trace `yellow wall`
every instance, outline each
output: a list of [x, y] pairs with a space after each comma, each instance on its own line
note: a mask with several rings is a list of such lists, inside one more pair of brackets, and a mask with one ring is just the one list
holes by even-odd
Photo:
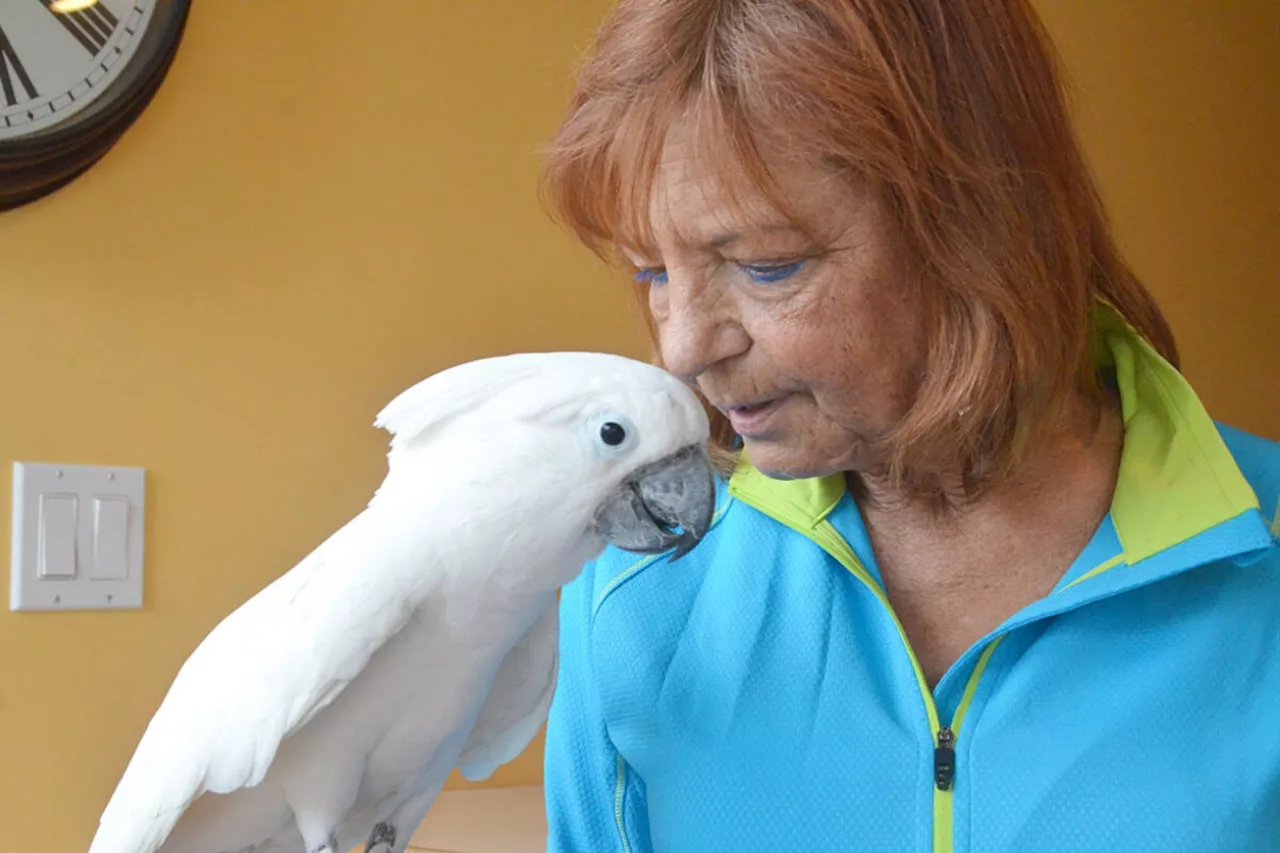
[[[369, 421], [391, 394], [448, 363], [500, 351], [574, 346], [643, 355], [647, 348], [620, 289], [604, 280], [597, 265], [546, 221], [535, 200], [536, 150], [559, 118], [569, 64], [588, 40], [603, 0], [430, 2], [360, 15], [338, 0], [244, 3], [198, 2], [177, 63], [151, 109], [100, 166], [55, 196], [0, 218], [0, 465], [16, 459], [144, 466], [149, 470], [146, 609], [126, 614], [0, 614], [0, 814], [6, 846], [57, 851], [83, 850], [106, 798], [179, 664], [217, 621], [360, 509], [383, 473], [385, 440]], [[1280, 249], [1276, 240], [1280, 122], [1274, 107], [1280, 7], [1269, 0], [1225, 4], [1040, 1], [1080, 84], [1083, 130], [1134, 262], [1165, 303], [1184, 345], [1188, 370], [1218, 417], [1280, 439], [1274, 367]], [[494, 781], [536, 782], [541, 751], [535, 747]], [[9, 511], [6, 485], [0, 501], [5, 529]]]
[[[546, 218], [536, 199], [537, 152], [559, 119], [572, 62], [588, 43], [600, 6], [576, 0], [411, 3], [390, 9], [330, 0], [255, 2], [195, 2], [185, 43], [157, 100], [101, 164], [62, 192], [0, 218], [0, 531], [8, 531], [11, 460], [141, 465], [148, 469], [145, 610], [125, 613], [14, 614], [0, 608], [0, 833], [4, 849], [83, 850], [119, 774], [181, 662], [214, 624], [360, 509], [385, 471], [386, 434], [371, 427], [376, 411], [400, 389], [449, 363], [500, 351], [555, 348], [612, 350], [643, 357], [648, 350], [626, 294]], [[541, 764], [534, 749], [496, 781], [536, 782]]]
[[1184, 371], [1216, 418], [1280, 441], [1280, 159], [1280, 103], [1280, 4], [1272, 0], [1232, 0], [1218, 3], [1193, 0], [1034, 0], [1055, 38], [1075, 83], [1078, 126], [1114, 218], [1122, 246], [1167, 313], [1182, 348]]

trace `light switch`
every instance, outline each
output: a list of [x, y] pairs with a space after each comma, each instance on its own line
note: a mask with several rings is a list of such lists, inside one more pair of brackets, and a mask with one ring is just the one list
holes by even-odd
[[145, 525], [145, 470], [138, 467], [14, 462], [13, 476], [9, 607], [15, 611], [119, 610], [139, 608], [143, 606]]
[[94, 580], [125, 580], [128, 575], [128, 497], [121, 495], [106, 495], [94, 497], [93, 540], [93, 559], [89, 574]]
[[54, 494], [42, 493], [39, 498], [38, 545], [38, 574], [41, 579], [72, 579], [76, 574], [77, 495], [71, 494]]

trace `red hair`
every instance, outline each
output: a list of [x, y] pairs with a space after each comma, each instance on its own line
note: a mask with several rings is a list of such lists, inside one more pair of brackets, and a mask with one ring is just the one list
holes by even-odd
[[[707, 162], [739, 168], [785, 215], [791, 212], [771, 177], [765, 152], [783, 151], [829, 165], [874, 188], [920, 274], [930, 340], [927, 374], [911, 409], [886, 442], [891, 473], [910, 490], [937, 491], [940, 477], [960, 467], [971, 491], [996, 482], [1014, 470], [1032, 436], [1051, 428], [1066, 402], [1082, 391], [1096, 401], [1101, 394], [1091, 346], [1091, 314], [1098, 299], [1112, 304], [1170, 363], [1179, 364], [1173, 334], [1156, 304], [1121, 256], [1069, 119], [1056, 53], [1028, 0], [622, 0], [598, 31], [595, 51], [580, 69], [567, 118], [550, 146], [543, 190], [553, 212], [596, 252], [606, 256], [621, 243], [648, 247], [648, 196], [671, 124], [690, 121]], [[734, 437], [726, 419], [712, 411], [714, 443], [729, 451]]]

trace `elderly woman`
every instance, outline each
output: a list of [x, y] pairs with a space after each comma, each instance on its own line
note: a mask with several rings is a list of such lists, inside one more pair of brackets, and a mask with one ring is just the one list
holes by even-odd
[[633, 268], [664, 366], [696, 387], [707, 403], [726, 472], [711, 533], [681, 561], [605, 551], [563, 595], [561, 672], [548, 730], [545, 776], [551, 851], [609, 851], [1253, 851], [1280, 850], [1280, 549], [1266, 517], [1280, 493], [1280, 446], [1213, 422], [1180, 372], [1173, 337], [1153, 298], [1120, 256], [1069, 123], [1049, 43], [1027, 0], [623, 0], [603, 26], [549, 157], [548, 199], [588, 246]]

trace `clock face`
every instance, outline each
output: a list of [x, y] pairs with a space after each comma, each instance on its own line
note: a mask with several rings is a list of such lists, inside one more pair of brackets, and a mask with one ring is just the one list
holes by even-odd
[[0, 0], [0, 147], [4, 141], [38, 133], [61, 124], [96, 101], [124, 71], [136, 53], [156, 9], [157, 0]]

